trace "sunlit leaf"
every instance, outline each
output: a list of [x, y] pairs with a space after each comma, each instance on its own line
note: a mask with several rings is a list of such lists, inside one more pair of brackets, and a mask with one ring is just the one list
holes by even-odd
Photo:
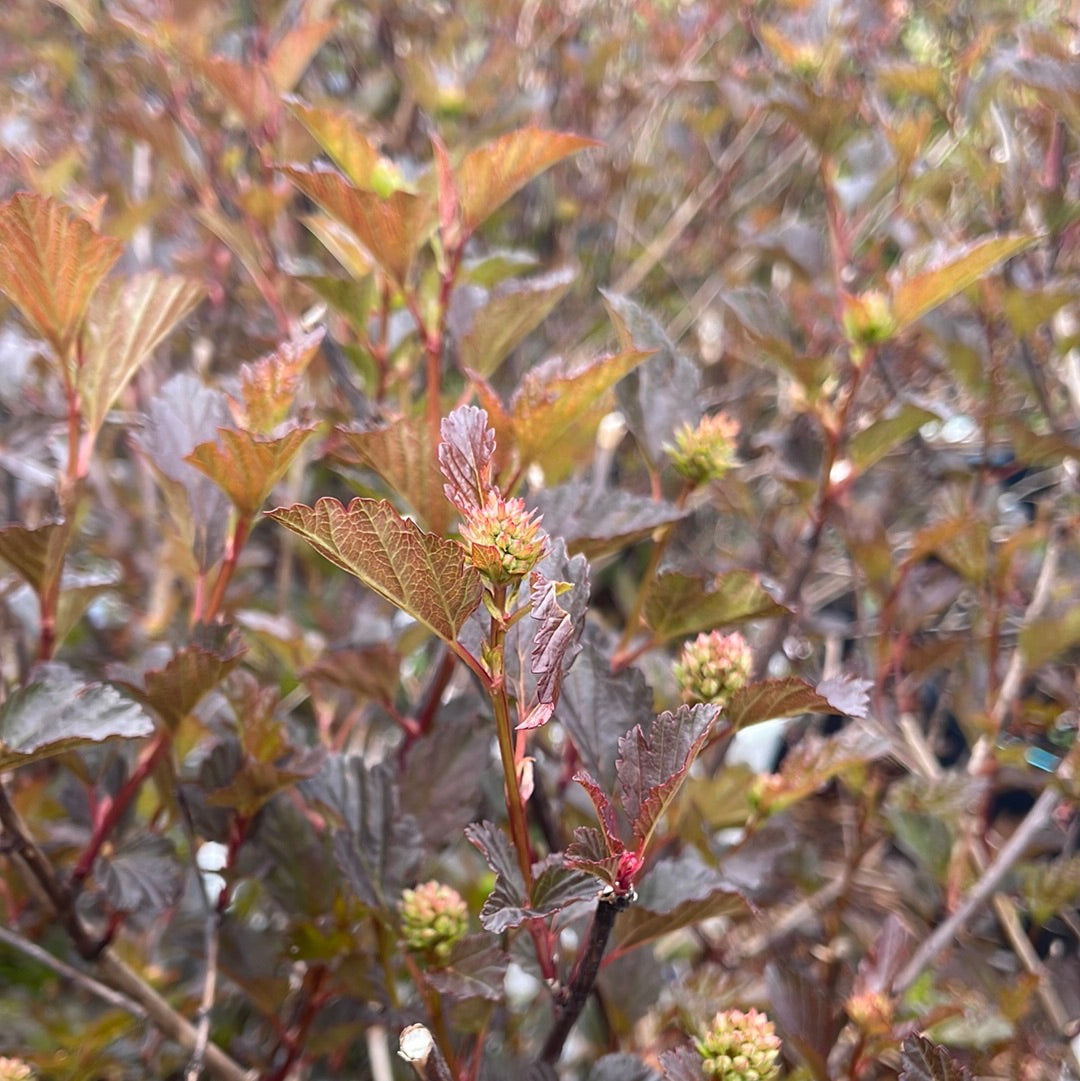
[[1036, 243], [1039, 238], [1034, 235], [1004, 235], [979, 241], [954, 253], [942, 264], [901, 281], [893, 288], [892, 307], [898, 330], [908, 326], [945, 301], [966, 289], [989, 274], [996, 266]]
[[185, 459], [212, 479], [228, 496], [242, 516], [251, 517], [259, 510], [278, 482], [288, 469], [305, 443], [315, 430], [314, 426], [292, 429], [280, 436], [259, 436], [247, 431], [219, 428], [216, 440], [198, 444]]
[[474, 406], [465, 405], [456, 409], [441, 421], [441, 440], [438, 450], [438, 459], [441, 472], [448, 482], [443, 489], [447, 498], [466, 518], [484, 507], [489, 492], [493, 490], [493, 460], [495, 449], [495, 431], [489, 427], [486, 412]]
[[466, 233], [471, 233], [508, 199], [531, 180], [560, 160], [578, 151], [599, 144], [594, 140], [567, 133], [549, 131], [530, 126], [507, 134], [467, 154], [455, 170], [455, 177], [459, 189]]
[[123, 246], [120, 240], [98, 234], [90, 224], [53, 199], [22, 193], [0, 206], [0, 289], [13, 301], [36, 331], [49, 341], [65, 370], [65, 379], [74, 386], [75, 370], [70, 352], [94, 290], [119, 257]]
[[[299, 219], [327, 249], [356, 282], [372, 277], [376, 265], [372, 256], [352, 231], [328, 214], [314, 213], [305, 215]], [[312, 287], [337, 309], [343, 302], [347, 303], [347, 297], [342, 296], [342, 290], [329, 284], [321, 285], [312, 282]], [[363, 311], [353, 316], [352, 322], [362, 320], [358, 329], [366, 332], [368, 324], [368, 311]]]
[[502, 362], [548, 315], [574, 282], [576, 275], [572, 268], [561, 268], [533, 278], [507, 281], [499, 285], [471, 312], [467, 327], [458, 337], [458, 351], [462, 366], [488, 378]]
[[271, 511], [267, 514], [305, 539], [321, 555], [358, 578], [389, 601], [418, 620], [443, 639], [453, 643], [463, 623], [480, 602], [483, 587], [476, 571], [465, 566], [462, 546], [421, 530], [415, 523], [402, 519], [388, 502], [357, 498], [346, 507], [336, 500], [325, 496], [312, 507], [300, 504]]
[[837, 713], [855, 717], [866, 717], [868, 701], [868, 689], [873, 685], [868, 681], [843, 677], [821, 683], [817, 687], [797, 677], [787, 677], [780, 679], [759, 681], [747, 685], [735, 693], [725, 711], [725, 716], [736, 730], [766, 720], [795, 716], [805, 713], [832, 714]]
[[111, 281], [98, 290], [93, 297], [86, 318], [86, 340], [76, 381], [87, 426], [93, 434], [99, 430], [112, 404], [140, 366], [183, 318], [192, 311], [203, 295], [203, 285], [190, 279], [175, 276], [165, 277], [153, 271], [132, 278]]
[[240, 426], [255, 434], [267, 434], [284, 421], [294, 403], [302, 375], [316, 354], [325, 334], [325, 329], [320, 327], [309, 333], [303, 333], [292, 339], [284, 342], [274, 351], [254, 361], [242, 365], [239, 374], [240, 387], [238, 400], [234, 409]]
[[406, 191], [396, 191], [385, 197], [353, 187], [340, 174], [285, 166], [283, 172], [294, 185], [358, 238], [373, 258], [397, 285], [404, 285], [415, 254], [433, 223], [430, 203]]
[[354, 185], [385, 198], [397, 190], [408, 190], [409, 186], [403, 175], [394, 163], [382, 156], [374, 142], [367, 136], [353, 117], [340, 109], [316, 107], [292, 98], [289, 102], [289, 109]]
[[280, 93], [292, 90], [296, 85], [315, 56], [337, 26], [335, 18], [300, 22], [291, 28], [276, 41], [267, 60], [267, 69], [274, 88]]
[[153, 721], [143, 708], [110, 685], [85, 681], [65, 665], [53, 661], [37, 667], [28, 683], [12, 692], [0, 710], [0, 771], [54, 756], [87, 744], [112, 739], [134, 739], [148, 736], [154, 732]]
[[753, 619], [767, 618], [783, 614], [787, 610], [772, 598], [762, 586], [756, 575], [746, 571], [737, 570], [720, 575], [714, 580], [710, 590], [702, 579], [676, 572], [660, 574], [649, 587], [644, 609], [645, 621], [659, 639], [667, 640]]
[[189, 59], [205, 80], [246, 126], [255, 129], [264, 122], [276, 105], [277, 95], [266, 68], [257, 64], [246, 64], [222, 55], [196, 55]]

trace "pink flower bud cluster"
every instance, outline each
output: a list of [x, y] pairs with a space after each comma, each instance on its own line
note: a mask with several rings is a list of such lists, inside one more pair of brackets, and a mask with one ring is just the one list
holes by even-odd
[[540, 529], [540, 519], [532, 512], [526, 512], [523, 499], [517, 498], [505, 499], [495, 488], [487, 492], [485, 504], [467, 516], [461, 528], [461, 535], [469, 547], [470, 561], [492, 585], [505, 585], [522, 579], [546, 553], [547, 535]]
[[449, 957], [453, 945], [466, 935], [468, 928], [468, 908], [459, 893], [451, 887], [435, 881], [430, 881], [414, 888], [404, 890], [399, 907], [402, 940], [410, 951], [424, 955], [438, 964], [444, 964]]
[[754, 1009], [745, 1012], [734, 1009], [717, 1013], [710, 1027], [702, 1039], [695, 1041], [703, 1060], [702, 1067], [704, 1073], [721, 1081], [772, 1081], [779, 1076], [778, 1058], [781, 1042], [772, 1023], [766, 1015]]
[[752, 658], [750, 649], [744, 638], [738, 632], [727, 635], [715, 631], [701, 634], [686, 644], [673, 667], [684, 701], [713, 703], [723, 708], [728, 705], [733, 695], [747, 683], [751, 672]]

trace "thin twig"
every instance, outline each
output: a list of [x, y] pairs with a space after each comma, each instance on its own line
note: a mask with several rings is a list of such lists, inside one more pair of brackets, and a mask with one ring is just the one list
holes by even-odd
[[55, 957], [43, 948], [28, 940], [9, 928], [0, 925], [0, 941], [47, 967], [66, 979], [70, 980], [110, 1005], [128, 1012], [138, 1020], [143, 1021], [147, 1018], [146, 1011], [136, 1001], [104, 984], [78, 969]]

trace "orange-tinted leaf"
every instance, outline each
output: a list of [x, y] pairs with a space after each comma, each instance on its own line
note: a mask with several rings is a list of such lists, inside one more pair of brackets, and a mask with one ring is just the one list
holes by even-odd
[[250, 517], [258, 511], [306, 441], [315, 430], [313, 426], [293, 429], [276, 438], [257, 436], [250, 432], [224, 428], [218, 429], [218, 440], [199, 444], [185, 459], [212, 479], [229, 497], [242, 516]]
[[892, 299], [892, 308], [898, 330], [908, 326], [925, 314], [989, 274], [997, 265], [1034, 244], [1039, 237], [1031, 235], [1006, 235], [977, 242], [952, 255], [948, 261], [936, 268], [919, 273], [897, 284]]
[[467, 234], [471, 233], [500, 206], [528, 182], [564, 157], [591, 146], [599, 145], [596, 141], [567, 133], [549, 131], [530, 126], [506, 135], [467, 154], [455, 171]]
[[404, 498], [412, 511], [431, 530], [442, 533], [450, 521], [451, 508], [444, 498], [442, 480], [436, 468], [436, 449], [431, 447], [428, 429], [422, 418], [403, 417], [396, 420], [384, 427], [363, 432], [337, 432], [339, 457], [357, 462], [378, 474], [395, 494]]
[[375, 265], [370, 254], [360, 242], [352, 231], [327, 214], [311, 214], [300, 217], [300, 221], [310, 230], [349, 274], [351, 278], [359, 280], [371, 275]]
[[1019, 647], [1024, 660], [1030, 669], [1036, 668], [1073, 647], [1080, 639], [1080, 606], [1073, 604], [1060, 615], [1033, 621], [1021, 628], [1019, 636]]
[[407, 190], [409, 185], [395, 164], [381, 155], [378, 149], [349, 114], [337, 109], [314, 107], [294, 99], [289, 102], [290, 111], [304, 126], [321, 147], [356, 187], [371, 191], [380, 196], [387, 197], [397, 190]]
[[478, 573], [466, 566], [461, 545], [423, 531], [413, 522], [402, 519], [388, 502], [361, 498], [354, 499], [347, 508], [333, 498], [322, 498], [312, 508], [301, 504], [269, 511], [268, 515], [305, 539], [321, 555], [358, 578], [390, 602], [417, 619], [445, 641], [454, 642], [464, 622], [480, 603], [483, 588]]
[[0, 289], [12, 300], [35, 330], [49, 341], [65, 369], [65, 379], [73, 384], [74, 372], [70, 365], [69, 350], [77, 334], [92, 293], [120, 256], [122, 242], [99, 234], [87, 222], [53, 199], [19, 193], [0, 207]]
[[862, 680], [843, 678], [826, 681], [815, 688], [812, 684], [796, 677], [753, 682], [734, 694], [725, 712], [727, 718], [736, 729], [767, 720], [789, 717], [805, 713], [831, 714], [839, 713], [854, 717], [865, 717], [867, 710], [867, 690], [870, 684]]
[[929, 525], [918, 531], [913, 538], [912, 550], [908, 557], [908, 562], [915, 562], [933, 554], [959, 574], [975, 583], [983, 582], [987, 572], [990, 537], [989, 525], [975, 515], [944, 518]]
[[321, 344], [326, 330], [320, 327], [310, 333], [300, 335], [283, 343], [273, 352], [242, 366], [240, 370], [240, 400], [233, 404], [238, 423], [251, 432], [262, 434], [268, 433], [283, 422], [293, 404], [301, 377]]
[[196, 305], [203, 295], [203, 287], [193, 280], [176, 276], [164, 277], [154, 271], [128, 279], [109, 282], [94, 295], [86, 320], [86, 343], [83, 362], [78, 372], [77, 381], [86, 423], [92, 434], [99, 430], [110, 407], [139, 367], [157, 346]]
[[462, 366], [488, 378], [511, 352], [549, 314], [573, 283], [576, 272], [567, 267], [530, 279], [508, 281], [497, 287], [473, 314], [471, 324], [460, 338], [458, 349]]
[[703, 579], [675, 572], [658, 575], [649, 589], [644, 608], [645, 621], [659, 639], [666, 640], [753, 619], [767, 618], [783, 614], [787, 610], [772, 598], [762, 586], [756, 575], [746, 571], [736, 570], [719, 576], [708, 590]]
[[227, 105], [231, 107], [248, 126], [255, 127], [263, 123], [275, 105], [276, 99], [275, 89], [265, 68], [257, 65], [241, 63], [219, 55], [191, 57], [191, 61], [209, 84], [215, 89]]
[[33, 529], [15, 524], [0, 528], [0, 558], [10, 564], [39, 595], [48, 583], [55, 580], [60, 571], [70, 531], [64, 522], [49, 522]]
[[267, 69], [274, 88], [280, 93], [292, 90], [298, 82], [316, 54], [336, 27], [336, 19], [326, 19], [302, 23], [285, 33], [274, 45], [267, 62]]
[[289, 167], [283, 172], [298, 188], [356, 236], [373, 258], [396, 284], [403, 286], [415, 254], [432, 222], [430, 204], [406, 191], [396, 191], [386, 198], [351, 186], [343, 177], [336, 173]]

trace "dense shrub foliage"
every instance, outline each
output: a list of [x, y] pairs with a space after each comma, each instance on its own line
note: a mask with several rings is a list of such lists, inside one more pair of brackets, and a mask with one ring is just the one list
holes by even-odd
[[585, 1080], [1050, 1078], [1076, 1076], [1080, 1017], [1076, 755], [1078, 620], [1080, 30], [1062, 3], [779, 0], [354, 0], [8, 0], [0, 10], [0, 826], [0, 1078]]

